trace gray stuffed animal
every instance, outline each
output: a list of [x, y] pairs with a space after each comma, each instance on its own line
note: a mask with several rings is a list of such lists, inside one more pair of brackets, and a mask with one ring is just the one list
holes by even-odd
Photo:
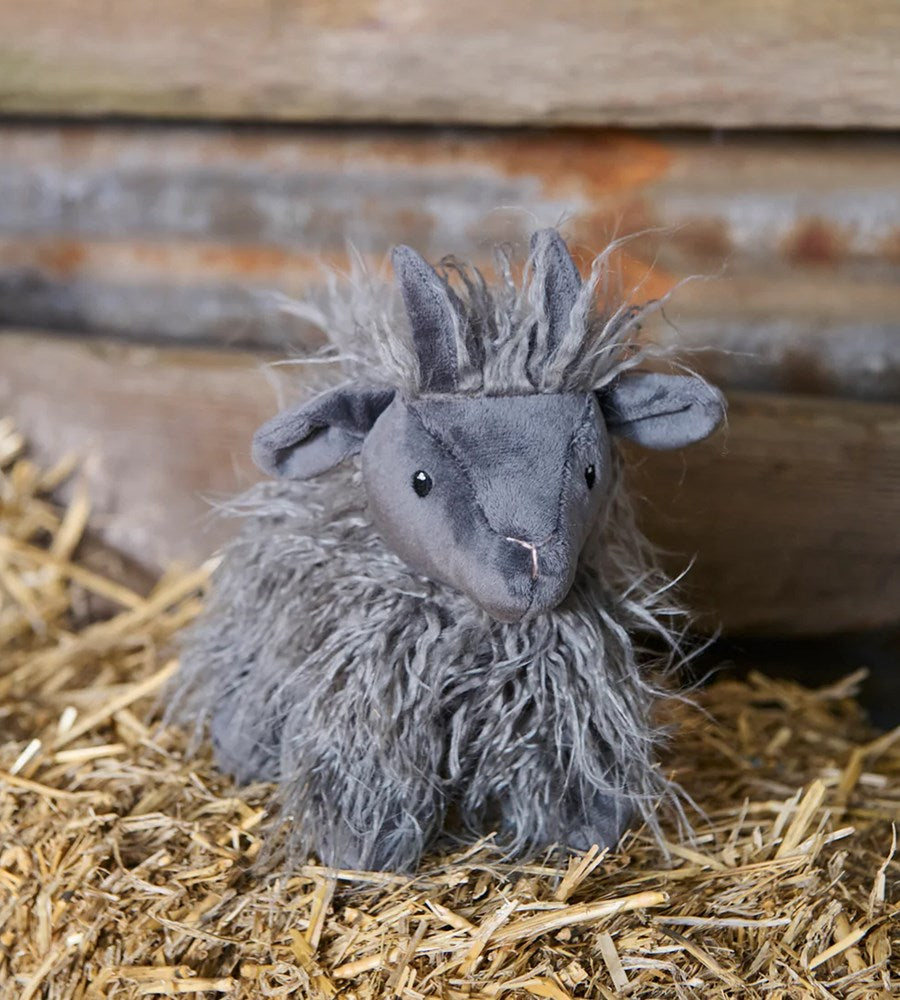
[[596, 285], [605, 275], [605, 254], [584, 283], [557, 231], [535, 233], [523, 281], [516, 283], [506, 257], [498, 255], [500, 280], [491, 288], [479, 272], [452, 261], [440, 275], [409, 247], [396, 247], [392, 258], [405, 309], [371, 299], [336, 306], [321, 322], [343, 355], [345, 381], [276, 416], [255, 434], [253, 459], [271, 477], [234, 503], [244, 529], [226, 551], [204, 616], [186, 640], [176, 699], [178, 710], [209, 726], [219, 764], [241, 780], [276, 780], [294, 851], [315, 853], [330, 866], [370, 869], [413, 867], [442, 831], [497, 832], [500, 844], [515, 856], [556, 844], [575, 849], [614, 844], [636, 814], [655, 824], [655, 805], [670, 788], [654, 762], [659, 733], [651, 712], [660, 691], [635, 636], [656, 633], [679, 655], [678, 607], [633, 520], [623, 488], [615, 436], [652, 448], [677, 448], [708, 436], [724, 416], [721, 394], [697, 377], [641, 372], [632, 333], [645, 308], [596, 309]]

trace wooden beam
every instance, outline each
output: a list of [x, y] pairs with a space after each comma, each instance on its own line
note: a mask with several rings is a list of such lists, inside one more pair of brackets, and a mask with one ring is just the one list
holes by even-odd
[[687, 592], [710, 628], [720, 621], [729, 632], [776, 635], [827, 633], [900, 625], [900, 406], [759, 393], [729, 392], [728, 427], [717, 438], [681, 452], [648, 455], [629, 452], [634, 493], [645, 498], [642, 520], [652, 540], [671, 554], [667, 564], [676, 569], [694, 555], [697, 561], [687, 580]]
[[[660, 296], [692, 274], [708, 278], [679, 288], [667, 310], [682, 348], [716, 348], [692, 360], [714, 379], [735, 387], [895, 400], [900, 394], [900, 143], [897, 137], [662, 136], [580, 131], [237, 129], [8, 125], [0, 130], [0, 323], [219, 345], [248, 345], [281, 351], [316, 337], [275, 307], [272, 290], [300, 297], [313, 293], [322, 280], [321, 259], [346, 267], [347, 240], [376, 268], [394, 242], [410, 242], [433, 259], [450, 252], [488, 265], [487, 245], [500, 239], [522, 244], [532, 227], [565, 221], [582, 265], [613, 236], [645, 231], [618, 256], [625, 289], [640, 285], [637, 297]], [[673, 330], [661, 322], [647, 327], [647, 336], [672, 340]]]
[[900, 47], [900, 9], [894, 0], [783, 0], [778, 4], [723, 0], [581, 0], [430, 3], [425, 0], [351, 0], [263, 5], [244, 0], [216, 4], [207, 0], [137, 0], [121, 5], [98, 0], [51, 0], [32, 4], [6, 1], [0, 7], [0, 112], [25, 114], [132, 115], [189, 118], [486, 123], [861, 127], [896, 128], [900, 123], [896, 54]]
[[[900, 406], [736, 392], [730, 394], [729, 427], [707, 443], [673, 454], [629, 452], [629, 468], [643, 520], [651, 537], [671, 552], [672, 569], [683, 568], [691, 556], [698, 558], [689, 578], [693, 600], [708, 627], [721, 623], [729, 633], [812, 634], [900, 624]], [[97, 525], [105, 540], [152, 566], [201, 558], [226, 536], [230, 525], [212, 518], [207, 498], [232, 494], [255, 479], [247, 456], [250, 434], [276, 407], [274, 395], [260, 368], [260, 355], [132, 346], [8, 332], [0, 335], [0, 413], [11, 413], [30, 437], [39, 458], [51, 460], [73, 450], [81, 453], [96, 505]]]

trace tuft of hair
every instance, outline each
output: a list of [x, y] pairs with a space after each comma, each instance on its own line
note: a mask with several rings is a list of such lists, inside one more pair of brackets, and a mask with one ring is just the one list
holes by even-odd
[[[499, 395], [589, 391], [599, 389], [660, 350], [638, 341], [636, 335], [643, 321], [663, 307], [669, 295], [636, 305], [629, 301], [640, 289], [624, 295], [612, 262], [615, 253], [631, 236], [610, 243], [593, 261], [589, 274], [585, 276], [565, 335], [556, 346], [551, 345], [544, 287], [548, 276], [548, 256], [532, 249], [518, 269], [512, 248], [504, 244], [493, 249], [495, 280], [490, 281], [480, 269], [449, 255], [435, 269], [461, 311], [460, 321], [455, 327], [459, 393], [474, 395]], [[321, 372], [320, 388], [338, 381], [350, 380], [395, 387], [411, 398], [422, 394], [422, 383], [408, 320], [398, 288], [382, 274], [373, 274], [359, 256], [352, 253], [350, 274], [326, 273], [325, 286], [314, 300], [301, 302], [277, 295], [277, 307], [323, 330], [328, 344], [315, 361], [335, 361], [335, 369]]]

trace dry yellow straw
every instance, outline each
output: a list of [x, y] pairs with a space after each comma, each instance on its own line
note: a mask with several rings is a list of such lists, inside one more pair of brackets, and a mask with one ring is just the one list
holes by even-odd
[[0, 999], [93, 1000], [142, 997], [511, 1000], [515, 998], [836, 997], [860, 1000], [900, 995], [896, 822], [900, 816], [900, 730], [878, 735], [867, 727], [852, 697], [860, 675], [817, 692], [755, 674], [746, 682], [721, 679], [701, 694], [708, 716], [679, 709], [680, 733], [665, 762], [706, 813], [690, 842], [665, 818], [663, 846], [640, 829], [618, 848], [515, 865], [500, 859], [490, 842], [430, 857], [419, 876], [330, 870], [312, 860], [291, 870], [279, 866], [278, 836], [265, 820], [272, 790], [265, 785], [237, 789], [213, 767], [207, 752], [186, 759], [184, 733], [160, 729], [152, 707], [177, 666], [174, 633], [197, 612], [209, 567], [167, 577], [148, 595], [102, 575], [80, 559], [92, 505], [82, 489], [63, 510], [47, 495], [71, 469], [70, 463], [44, 473], [25, 458], [25, 443], [9, 420], [0, 420]]

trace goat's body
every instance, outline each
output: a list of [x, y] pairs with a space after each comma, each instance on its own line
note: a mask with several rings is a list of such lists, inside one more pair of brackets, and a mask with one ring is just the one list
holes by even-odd
[[[609, 247], [596, 261], [584, 284], [558, 233], [536, 233], [521, 283], [501, 251], [491, 286], [477, 270], [450, 261], [443, 277], [408, 247], [393, 254], [402, 296], [361, 276], [342, 291], [335, 282], [323, 309], [296, 303], [295, 311], [321, 325], [341, 371], [325, 374], [324, 392], [270, 419], [253, 439], [256, 462], [279, 481], [259, 486], [232, 505], [245, 522], [218, 571], [207, 611], [187, 640], [173, 704], [177, 713], [210, 729], [220, 765], [241, 780], [275, 779], [296, 854], [315, 851], [326, 864], [363, 868], [410, 868], [442, 831], [497, 832], [502, 847], [520, 856], [555, 843], [576, 848], [613, 843], [635, 813], [655, 827], [654, 807], [672, 788], [657, 769], [652, 661], [635, 646], [635, 636], [651, 633], [668, 649], [667, 663], [679, 662], [680, 610], [631, 515], [612, 433], [658, 449], [680, 446], [709, 435], [723, 415], [722, 397], [697, 379], [634, 371], [650, 348], [634, 341], [639, 318], [662, 305], [607, 301]], [[362, 472], [347, 462], [362, 453]]]
[[180, 713], [209, 724], [219, 765], [241, 780], [277, 780], [296, 852], [315, 851], [326, 863], [356, 868], [409, 868], [448, 823], [476, 832], [498, 831], [501, 844], [513, 853], [528, 853], [555, 842], [575, 847], [614, 843], [633, 813], [648, 816], [665, 785], [654, 765], [656, 733], [650, 718], [655, 690], [642, 675], [629, 632], [652, 612], [652, 593], [615, 594], [590, 565], [581, 567], [569, 598], [552, 614], [513, 624], [497, 623], [462, 595], [413, 574], [385, 547], [366, 519], [357, 473], [344, 467], [312, 483], [265, 483], [235, 503], [235, 511], [246, 516], [243, 530], [225, 553], [207, 613], [186, 639], [177, 703]]

